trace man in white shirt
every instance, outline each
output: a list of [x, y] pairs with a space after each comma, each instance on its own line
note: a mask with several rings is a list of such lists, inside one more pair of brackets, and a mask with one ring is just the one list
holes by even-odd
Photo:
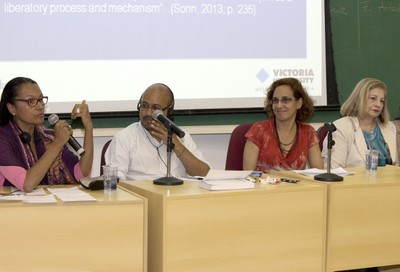
[[[173, 119], [174, 103], [174, 98], [173, 93], [168, 86], [159, 82], [148, 87], [142, 95], [137, 106], [139, 113], [140, 122], [133, 123], [115, 135], [105, 155], [106, 163], [118, 167], [118, 175], [121, 180], [135, 180], [165, 177], [167, 173], [167, 144], [168, 132], [165, 126], [160, 122], [153, 119], [152, 115], [155, 110], [159, 110], [170, 119]], [[210, 168], [208, 164], [204, 161], [201, 151], [197, 149], [196, 145], [190, 135], [187, 132], [183, 138], [178, 138], [173, 132], [172, 136], [173, 150], [171, 157], [170, 173], [173, 177], [194, 176], [206, 176]]]

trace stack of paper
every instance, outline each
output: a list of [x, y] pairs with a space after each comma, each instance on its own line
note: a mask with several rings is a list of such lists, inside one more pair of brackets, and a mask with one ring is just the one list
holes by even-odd
[[28, 193], [22, 192], [17, 189], [13, 187], [11, 188], [12, 194], [5, 196], [1, 196], [0, 200], [15, 201], [21, 201], [25, 203], [56, 203], [57, 201], [54, 197], [54, 196], [50, 194], [50, 195], [46, 194], [46, 193], [43, 188], [37, 188], [32, 191], [32, 192]]
[[[312, 169], [298, 170], [291, 170], [297, 173], [309, 176], [314, 176], [320, 174], [326, 173], [327, 172], [326, 168], [325, 170], [314, 168], [310, 168]], [[331, 173], [338, 174], [336, 175], [343, 176], [355, 174], [353, 172], [349, 172], [342, 168], [342, 167], [338, 167], [340, 168], [331, 169]]]
[[211, 169], [207, 175], [200, 183], [200, 187], [209, 190], [230, 190], [245, 189], [249, 189], [254, 188], [254, 183], [245, 179], [252, 171], [244, 171], [222, 170]]
[[87, 193], [82, 191], [76, 186], [71, 188], [52, 188], [48, 187], [47, 190], [52, 193], [47, 195], [42, 187], [34, 189], [32, 192], [28, 193], [23, 192], [14, 190], [10, 193], [7, 195], [0, 195], [0, 201], [21, 201], [25, 203], [57, 203], [55, 195], [59, 198], [64, 202], [79, 201], [95, 201], [97, 200]]

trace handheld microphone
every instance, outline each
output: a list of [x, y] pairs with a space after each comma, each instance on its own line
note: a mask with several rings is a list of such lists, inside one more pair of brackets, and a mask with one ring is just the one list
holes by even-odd
[[163, 123], [165, 127], [170, 128], [172, 132], [174, 132], [177, 136], [181, 138], [185, 136], [185, 132], [183, 131], [169, 119], [164, 115], [163, 115], [162, 111], [158, 110], [155, 110], [152, 115], [152, 116], [154, 120], [158, 120], [162, 123]]
[[[70, 136], [69, 140], [68, 141], [69, 145], [77, 152], [77, 154], [81, 156], [84, 155], [85, 151], [82, 147], [73, 136]], [[51, 114], [48, 118], [48, 122], [52, 125], [54, 125], [59, 121], [59, 117], [55, 114]]]

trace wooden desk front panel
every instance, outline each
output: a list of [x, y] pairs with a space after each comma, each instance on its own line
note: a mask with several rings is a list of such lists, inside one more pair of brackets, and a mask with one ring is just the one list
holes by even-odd
[[399, 177], [399, 185], [390, 185], [380, 186], [380, 184], [349, 187], [350, 186], [337, 186], [331, 189], [330, 200], [328, 235], [328, 248], [327, 271], [331, 271], [376, 266], [381, 266], [395, 264], [400, 264], [400, 174]]
[[181, 187], [161, 188], [139, 182], [132, 182], [123, 186], [146, 196], [149, 202], [149, 271], [189, 271], [194, 272], [233, 271], [285, 271], [323, 271], [325, 262], [326, 196], [326, 186], [313, 184], [308, 187], [304, 184], [280, 184], [248, 191], [211, 192], [198, 188], [197, 184], [186, 183]]
[[2, 237], [0, 245], [1, 265], [0, 271], [146, 271], [146, 249], [146, 229], [145, 201], [127, 192], [119, 191], [119, 195], [126, 194], [122, 197], [128, 201], [113, 201], [87, 202], [48, 204], [1, 203], [0, 207], [1, 221], [1, 231]]
[[324, 209], [322, 191], [305, 191], [296, 193], [262, 194], [251, 194], [236, 196], [221, 196], [217, 198], [193, 199], [170, 201], [167, 206], [166, 229], [165, 245], [166, 271], [294, 271], [321, 271], [323, 264]]
[[[327, 255], [327, 271], [334, 271], [377, 266], [384, 266], [396, 264], [400, 264], [400, 167], [394, 166], [379, 167], [375, 175], [367, 175], [364, 168], [346, 169], [355, 175], [345, 176], [343, 182], [314, 182], [328, 184], [328, 194]], [[290, 171], [283, 172], [273, 172], [278, 175], [309, 180], [313, 180], [313, 177], [303, 176]]]

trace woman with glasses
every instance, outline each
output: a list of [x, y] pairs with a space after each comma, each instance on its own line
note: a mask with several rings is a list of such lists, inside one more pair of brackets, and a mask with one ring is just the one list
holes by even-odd
[[[396, 127], [391, 121], [387, 105], [387, 89], [385, 83], [377, 79], [371, 78], [364, 78], [358, 82], [351, 94], [341, 107], [340, 112], [343, 117], [337, 120], [333, 123], [337, 130], [331, 135], [336, 144], [332, 147], [331, 154], [331, 167], [335, 168], [340, 167], [365, 167], [366, 157], [367, 150], [373, 149], [379, 151], [378, 166], [383, 166], [387, 164], [395, 164], [397, 160]], [[327, 141], [324, 140], [323, 157], [326, 164], [327, 159]]]
[[5, 86], [2, 93], [0, 107], [0, 186], [14, 186], [25, 192], [30, 192], [38, 185], [69, 184], [76, 184], [80, 178], [90, 176], [93, 158], [93, 128], [88, 106], [84, 101], [80, 104], [75, 105], [71, 114], [71, 119], [81, 118], [85, 130], [84, 147], [85, 152], [81, 158], [70, 150], [66, 145], [72, 133], [71, 127], [63, 120], [59, 121], [54, 125], [54, 129], [47, 129], [43, 126], [44, 120], [45, 105], [49, 98], [44, 96], [37, 83], [30, 78], [18, 77], [9, 81]]
[[245, 145], [243, 159], [243, 170], [255, 170], [267, 172], [271, 170], [290, 170], [294, 169], [298, 170], [305, 169], [308, 163], [311, 168], [323, 168], [323, 162], [319, 146], [319, 141], [316, 132], [312, 126], [302, 123], [310, 118], [314, 112], [313, 102], [298, 79], [292, 78], [284, 78], [276, 81], [269, 87], [265, 103], [265, 109], [268, 115], [269, 119], [265, 121], [254, 123], [245, 136], [247, 140]]

